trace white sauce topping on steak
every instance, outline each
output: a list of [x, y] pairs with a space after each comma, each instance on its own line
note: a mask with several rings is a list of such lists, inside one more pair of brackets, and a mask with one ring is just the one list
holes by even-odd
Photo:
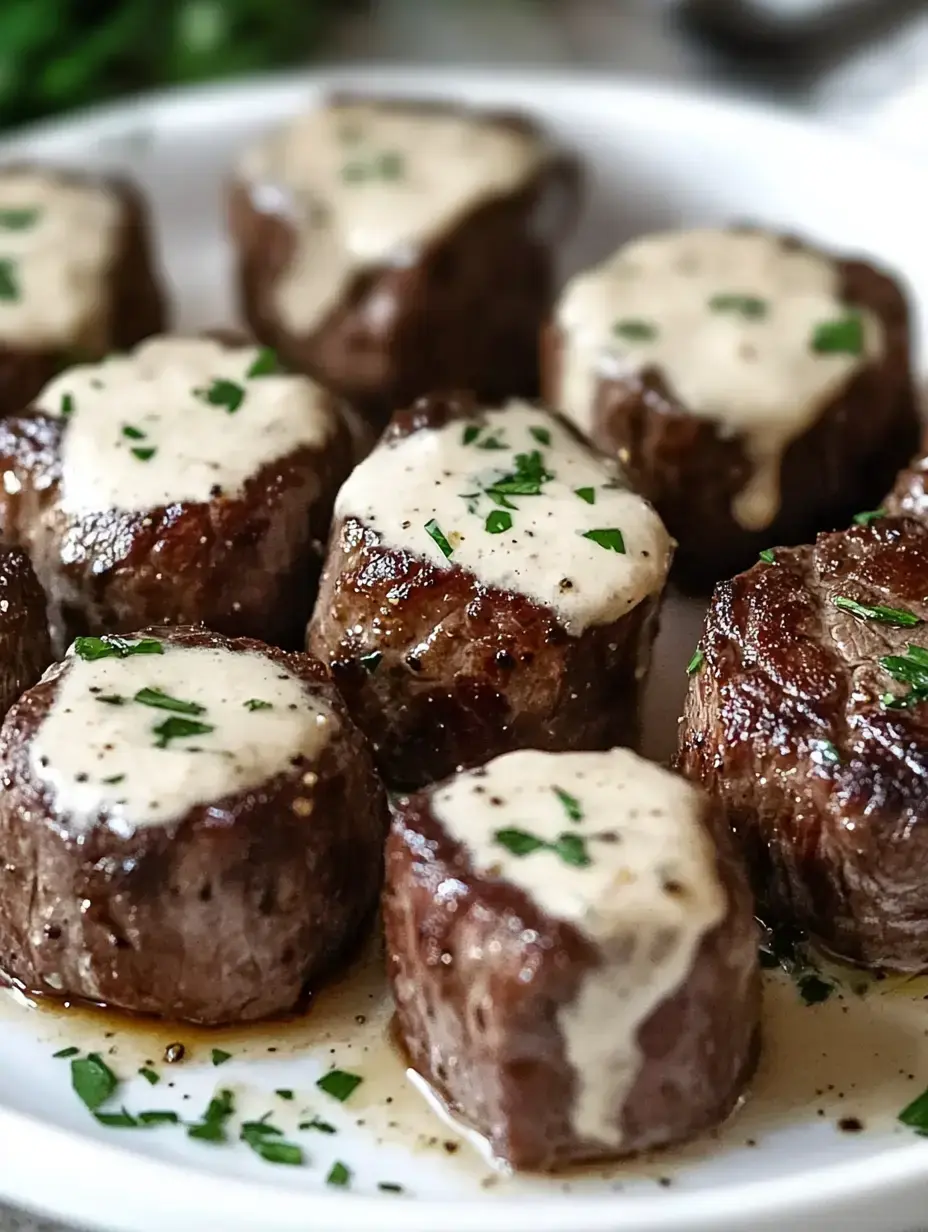
[[205, 502], [217, 496], [240, 496], [245, 482], [262, 468], [302, 447], [320, 448], [334, 432], [337, 422], [322, 390], [304, 376], [264, 373], [249, 376], [253, 368], [273, 364], [272, 353], [252, 347], [227, 347], [210, 338], [164, 337], [144, 342], [129, 357], [112, 356], [101, 363], [71, 368], [46, 386], [36, 403], [45, 413], [69, 419], [62, 443], [61, 507], [69, 513], [86, 514], [104, 510], [143, 511], [180, 502]]
[[780, 464], [787, 446], [810, 429], [824, 410], [864, 366], [880, 356], [885, 343], [881, 324], [871, 312], [841, 302], [840, 268], [827, 257], [787, 245], [781, 237], [764, 233], [700, 230], [648, 236], [625, 246], [604, 264], [573, 279], [563, 295], [557, 317], [564, 338], [558, 406], [589, 434], [593, 431], [599, 380], [620, 380], [656, 368], [680, 405], [695, 416], [716, 422], [722, 434], [739, 438], [752, 465], [752, 475], [733, 501], [732, 515], [745, 529], [760, 530], [772, 523], [780, 506]]
[[461, 774], [433, 794], [432, 811], [449, 836], [465, 848], [476, 875], [505, 881], [523, 891], [545, 915], [575, 926], [599, 951], [602, 964], [586, 973], [576, 1000], [559, 1008], [558, 1020], [578, 1085], [572, 1121], [578, 1137], [620, 1147], [623, 1109], [642, 1067], [639, 1030], [658, 1008], [677, 992], [691, 973], [701, 941], [724, 918], [728, 899], [719, 879], [713, 842], [700, 821], [704, 803], [700, 792], [684, 780], [625, 749], [601, 753], [548, 753], [521, 751], [498, 757], [481, 770]]
[[53, 173], [8, 170], [0, 173], [0, 341], [6, 345], [33, 348], [81, 348], [105, 350], [110, 327], [107, 279], [115, 254], [122, 208], [117, 198], [107, 188], [67, 183]]
[[663, 589], [673, 544], [652, 506], [624, 486], [617, 467], [587, 446], [550, 415], [525, 403], [514, 403], [380, 445], [348, 478], [337, 498], [337, 517], [354, 517], [378, 533], [385, 547], [412, 552], [440, 568], [460, 567], [473, 573], [480, 583], [525, 595], [554, 610], [561, 624], [573, 635], [624, 616], [645, 598]]
[[[329, 706], [309, 696], [300, 680], [262, 654], [207, 647], [183, 647], [149, 639], [141, 649], [160, 646], [162, 653], [138, 653], [139, 639], [78, 639], [63, 664], [52, 667], [44, 679], [57, 679], [57, 695], [29, 746], [32, 775], [50, 788], [57, 820], [69, 832], [83, 833], [102, 816], [110, 829], [124, 836], [142, 827], [162, 825], [181, 818], [191, 809], [260, 786], [278, 774], [292, 772], [293, 758], [315, 759], [338, 726]], [[123, 656], [107, 652], [106, 643], [136, 648]], [[108, 657], [84, 658], [81, 654], [101, 652]]]
[[297, 234], [294, 254], [276, 287], [276, 307], [286, 326], [295, 332], [310, 332], [343, 298], [350, 280], [361, 269], [381, 265], [406, 266], [415, 263], [425, 245], [455, 228], [467, 214], [488, 201], [517, 192], [536, 171], [543, 155], [542, 140], [473, 112], [364, 102], [326, 105], [297, 118], [246, 153], [238, 172], [250, 189], [254, 209], [284, 215]]

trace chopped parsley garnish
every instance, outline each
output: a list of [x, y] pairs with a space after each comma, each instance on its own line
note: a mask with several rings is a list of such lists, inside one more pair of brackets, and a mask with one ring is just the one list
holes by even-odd
[[859, 357], [864, 350], [864, 329], [862, 317], [854, 313], [845, 317], [822, 323], [816, 326], [811, 339], [811, 349], [818, 354], [847, 354]]
[[652, 341], [658, 337], [658, 331], [655, 325], [640, 319], [625, 319], [614, 323], [612, 329], [614, 335], [628, 341]]
[[125, 780], [125, 774], [117, 774], [105, 778], [101, 780], [104, 785], [109, 785], [111, 786], [119, 784]]
[[245, 708], [252, 712], [262, 710], [273, 709], [273, 704], [261, 699], [254, 698], [246, 700], [244, 704]]
[[132, 425], [124, 425], [122, 429], [122, 435], [128, 439], [135, 440], [140, 440], [145, 438], [146, 434], [144, 431]]
[[157, 1085], [160, 1081], [160, 1075], [155, 1071], [147, 1067], [141, 1067], [138, 1072], [151, 1085]]
[[400, 1193], [404, 1192], [403, 1186], [399, 1184], [390, 1182], [379, 1182], [377, 1187], [381, 1192], [396, 1193]]
[[244, 1122], [241, 1127], [240, 1139], [245, 1142], [263, 1159], [268, 1162], [300, 1166], [304, 1162], [302, 1149], [298, 1145], [279, 1140], [282, 1136], [282, 1131], [268, 1122], [265, 1117], [260, 1120]]
[[556, 854], [567, 864], [579, 867], [587, 867], [591, 862], [583, 838], [577, 834], [566, 833], [559, 835], [553, 843], [518, 828], [507, 828], [495, 832], [493, 839], [515, 856], [522, 857], [543, 850]]
[[24, 231], [34, 226], [39, 217], [41, 212], [38, 207], [19, 207], [17, 208], [0, 208], [0, 229], [11, 231]]
[[568, 817], [571, 821], [578, 822], [583, 819], [583, 812], [580, 804], [576, 797], [565, 791], [559, 787], [555, 786], [552, 790], [562, 805]]
[[620, 554], [625, 554], [626, 550], [622, 533], [618, 528], [603, 528], [586, 531], [581, 536], [590, 540], [605, 549]]
[[290, 1089], [277, 1089], [274, 1094], [286, 1101], [292, 1101], [294, 1098], [294, 1092]]
[[75, 1056], [77, 1056], [80, 1050], [74, 1046], [68, 1046], [52, 1054], [54, 1059], [66, 1059]]
[[584, 487], [574, 490], [574, 494], [589, 505], [595, 504], [596, 495], [594, 487]]
[[799, 994], [806, 1006], [819, 1004], [827, 1000], [835, 990], [833, 985], [827, 982], [814, 972], [800, 976], [798, 983]]
[[171, 740], [183, 738], [196, 735], [212, 733], [215, 729], [212, 725], [193, 719], [173, 715], [152, 729], [154, 735], [158, 737], [155, 747], [162, 749], [167, 748]]
[[63, 418], [68, 418], [73, 415], [75, 408], [73, 393], [67, 392], [62, 395], [59, 414]]
[[321, 1077], [316, 1083], [316, 1087], [340, 1102], [345, 1102], [362, 1083], [363, 1077], [338, 1069], [334, 1069]]
[[134, 701], [150, 707], [188, 715], [198, 715], [205, 713], [205, 707], [197, 703], [175, 698], [156, 687], [144, 687], [134, 695]]
[[87, 1057], [71, 1060], [71, 1076], [73, 1089], [89, 1110], [95, 1111], [113, 1094], [118, 1084], [118, 1079], [97, 1053], [91, 1053]]
[[922, 619], [912, 612], [906, 609], [899, 609], [877, 605], [873, 606], [859, 603], [849, 598], [842, 596], [834, 596], [832, 600], [834, 606], [840, 609], [845, 610], [862, 619], [874, 621], [896, 627], [913, 627], [922, 623]]
[[773, 549], [764, 549], [759, 554], [759, 559], [763, 562], [769, 564], [775, 564], [775, 554]]
[[510, 513], [503, 509], [498, 509], [490, 512], [486, 519], [485, 526], [486, 533], [495, 534], [499, 534], [509, 530], [512, 526], [512, 517]]
[[928, 1135], [928, 1089], [903, 1109], [897, 1118], [900, 1122], [914, 1129], [922, 1136]]
[[493, 450], [497, 451], [509, 448], [504, 441], [497, 435], [490, 435], [478, 444], [478, 448], [486, 450]]
[[435, 519], [430, 519], [425, 525], [425, 530], [435, 542], [446, 558], [450, 558], [453, 553], [453, 549]]
[[132, 642], [116, 635], [105, 635], [101, 637], [89, 636], [78, 637], [74, 643], [74, 652], [87, 662], [109, 657], [125, 658], [131, 655], [148, 654], [164, 654], [163, 643], [154, 639], [144, 639]]
[[155, 447], [132, 447], [130, 453], [138, 460], [144, 462], [150, 460], [156, 454], [157, 450]]
[[462, 434], [462, 444], [467, 447], [474, 442], [479, 436], [482, 430], [480, 426], [476, 425], [466, 425]]
[[515, 470], [495, 481], [487, 488], [487, 494], [495, 499], [499, 496], [521, 496], [540, 495], [543, 484], [554, 477], [546, 470], [541, 452], [534, 450], [529, 453], [520, 453], [515, 456]]
[[227, 1062], [232, 1059], [232, 1054], [222, 1049], [216, 1048], [211, 1049], [211, 1059], [213, 1066], [219, 1066]]
[[822, 761], [832, 764], [840, 764], [841, 758], [836, 746], [830, 741], [826, 739], [816, 741], [816, 748]]
[[164, 1124], [180, 1124], [180, 1117], [176, 1112], [168, 1110], [153, 1110], [139, 1113], [137, 1118], [140, 1125], [147, 1126], [152, 1126]]
[[351, 1171], [344, 1163], [337, 1161], [333, 1165], [326, 1179], [326, 1183], [333, 1186], [344, 1187], [350, 1183], [351, 1177]]
[[234, 1102], [232, 1092], [227, 1089], [222, 1089], [211, 1100], [200, 1122], [189, 1126], [187, 1132], [189, 1137], [200, 1140], [212, 1142], [223, 1142], [227, 1141], [226, 1123], [234, 1113]]
[[245, 398], [245, 389], [239, 384], [225, 378], [215, 378], [208, 388], [198, 388], [193, 391], [194, 395], [201, 400], [211, 405], [225, 408], [228, 414], [235, 413], [241, 406]]
[[16, 265], [12, 258], [0, 258], [0, 301], [9, 302], [17, 302], [20, 298], [20, 289], [16, 274]]
[[358, 661], [362, 668], [369, 674], [373, 674], [377, 669], [382, 659], [382, 652], [378, 651], [373, 651], [359, 657]]
[[246, 373], [246, 379], [252, 379], [264, 376], [277, 374], [282, 370], [276, 353], [271, 347], [262, 347]]
[[118, 1113], [104, 1113], [97, 1111], [94, 1112], [95, 1119], [102, 1125], [113, 1128], [139, 1128], [139, 1121], [123, 1107]]
[[871, 511], [865, 511], [854, 515], [853, 521], [856, 525], [863, 526], [869, 526], [875, 521], [882, 519], [886, 516], [886, 509], [879, 508]]
[[335, 1134], [337, 1131], [335, 1127], [317, 1116], [315, 1116], [309, 1121], [299, 1123], [298, 1128], [301, 1130], [315, 1130], [327, 1134]]
[[710, 309], [715, 312], [737, 314], [751, 320], [759, 320], [766, 316], [768, 309], [768, 302], [759, 297], [743, 294], [730, 294], [719, 294], [710, 299], [709, 304]]
[[532, 425], [529, 429], [531, 436], [537, 441], [544, 446], [550, 446], [551, 442], [551, 436], [550, 431], [546, 428]]
[[905, 655], [885, 656], [880, 659], [880, 666], [896, 681], [910, 686], [910, 692], [897, 697], [891, 694], [885, 694], [881, 699], [884, 705], [890, 709], [908, 708], [928, 700], [928, 651], [914, 645], [909, 645]]
[[704, 652], [701, 649], [697, 648], [687, 666], [686, 671], [687, 675], [691, 676], [699, 672], [704, 664], [705, 660]]

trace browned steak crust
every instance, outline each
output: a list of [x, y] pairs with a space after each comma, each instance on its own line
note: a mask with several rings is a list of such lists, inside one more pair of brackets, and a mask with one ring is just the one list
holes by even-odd
[[576, 998], [585, 976], [602, 960], [596, 946], [571, 925], [544, 914], [526, 894], [511, 884], [475, 874], [464, 847], [452, 840], [431, 811], [429, 792], [398, 800], [387, 848], [384, 912], [389, 974], [396, 1003], [399, 1033], [412, 1063], [455, 1113], [485, 1134], [495, 1155], [519, 1169], [551, 1170], [581, 1161], [629, 1153], [691, 1137], [728, 1115], [756, 1063], [760, 989], [755, 964], [756, 942], [750, 893], [719, 810], [707, 810], [705, 821], [717, 838], [719, 875], [730, 901], [725, 919], [704, 938], [686, 982], [645, 1021], [638, 1040], [645, 1058], [624, 1108], [622, 1149], [618, 1151], [579, 1138], [570, 1121], [577, 1085], [556, 1014]]
[[42, 993], [75, 996], [138, 1012], [203, 1023], [246, 1021], [295, 1009], [309, 989], [332, 973], [373, 911], [380, 883], [387, 806], [363, 738], [350, 721], [324, 669], [306, 655], [287, 654], [244, 639], [232, 641], [198, 630], [156, 628], [142, 633], [185, 646], [216, 646], [235, 652], [262, 651], [303, 680], [307, 695], [324, 700], [338, 715], [339, 729], [314, 765], [302, 758], [288, 771], [251, 790], [204, 803], [174, 823], [139, 828], [129, 837], [119, 836], [101, 822], [76, 836], [30, 768], [30, 744], [55, 698], [60, 671], [27, 692], [9, 714], [0, 734], [0, 968], [25, 987]]
[[52, 660], [45, 596], [26, 555], [17, 548], [2, 546], [0, 550], [0, 720], [25, 690], [37, 682]]
[[[883, 324], [887, 346], [879, 363], [869, 364], [821, 414], [809, 431], [788, 446], [782, 461], [780, 510], [772, 524], [759, 532], [746, 531], [732, 516], [732, 501], [752, 472], [742, 441], [727, 434], [713, 421], [695, 416], [675, 398], [656, 369], [620, 379], [600, 379], [596, 392], [593, 439], [604, 451], [619, 455], [633, 485], [654, 504], [678, 545], [673, 574], [688, 590], [706, 591], [718, 580], [747, 567], [761, 550], [775, 544], [797, 544], [821, 531], [845, 525], [856, 510], [876, 505], [918, 443], [918, 406], [911, 373], [909, 309], [902, 289], [891, 276], [862, 261], [839, 261], [842, 300], [871, 310]], [[547, 326], [543, 344], [543, 397], [556, 406], [563, 343], [556, 325]]]
[[[372, 266], [357, 274], [343, 301], [308, 335], [295, 335], [281, 320], [274, 301], [276, 282], [293, 257], [296, 233], [283, 208], [275, 212], [260, 204], [244, 182], [233, 180], [228, 191], [228, 223], [237, 249], [240, 298], [245, 318], [257, 337], [275, 348], [289, 365], [312, 376], [342, 395], [374, 422], [383, 424], [394, 410], [435, 389], [468, 388], [490, 404], [511, 396], [534, 396], [538, 391], [539, 329], [553, 302], [556, 248], [573, 223], [578, 208], [580, 176], [578, 162], [553, 146], [536, 175], [518, 192], [478, 205], [450, 232], [430, 243], [409, 264]], [[522, 116], [490, 113], [489, 117], [534, 137], [538, 126]], [[402, 106], [420, 110], [424, 104], [407, 101]], [[392, 107], [400, 106], [397, 99], [382, 99]]]
[[[774, 564], [762, 563], [716, 588], [701, 646], [705, 661], [692, 678], [681, 730], [679, 768], [708, 790], [724, 811], [750, 861], [763, 912], [794, 923], [845, 958], [874, 967], [920, 972], [928, 961], [928, 704], [893, 709], [880, 698], [905, 696], [909, 686], [896, 683], [879, 661], [886, 655], [905, 656], [908, 647], [928, 645], [928, 527], [910, 518], [891, 516], [843, 532], [820, 535], [814, 546], [777, 550]], [[911, 628], [863, 618], [834, 606], [836, 596], [911, 613], [920, 621]]]

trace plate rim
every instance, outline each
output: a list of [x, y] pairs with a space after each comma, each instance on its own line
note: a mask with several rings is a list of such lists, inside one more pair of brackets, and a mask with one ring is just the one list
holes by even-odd
[[[746, 1180], [651, 1196], [616, 1194], [562, 1198], [451, 1199], [382, 1197], [275, 1185], [272, 1172], [266, 1182], [240, 1179], [165, 1160], [46, 1122], [39, 1117], [0, 1106], [0, 1135], [6, 1163], [0, 1175], [0, 1194], [31, 1209], [40, 1209], [69, 1221], [82, 1216], [107, 1227], [148, 1227], [146, 1221], [121, 1222], [131, 1199], [114, 1214], [116, 1193], [144, 1202], [144, 1190], [157, 1183], [161, 1194], [171, 1194], [184, 1228], [194, 1211], [200, 1228], [336, 1228], [359, 1227], [408, 1232], [435, 1232], [454, 1208], [453, 1232], [488, 1232], [497, 1213], [504, 1210], [507, 1232], [605, 1232], [647, 1230], [658, 1232], [736, 1229], [749, 1221], [764, 1228], [786, 1218], [859, 1211], [861, 1199], [871, 1203], [928, 1184], [928, 1143], [913, 1142], [880, 1150], [871, 1157], [818, 1165], [772, 1179]], [[332, 66], [161, 90], [103, 104], [25, 126], [0, 139], [0, 159], [72, 137], [96, 140], [141, 122], [164, 128], [222, 122], [221, 113], [231, 105], [233, 125], [248, 99], [270, 108], [298, 103], [301, 94], [351, 83], [365, 90], [457, 94], [536, 92], [607, 94], [611, 105], [645, 106], [671, 117], [683, 107], [740, 129], [761, 127], [785, 140], [833, 147], [864, 159], [870, 177], [875, 163], [889, 168], [895, 183], [906, 179], [928, 196], [928, 167], [921, 167], [871, 137], [726, 91], [661, 84], [633, 76], [552, 68], [530, 70], [448, 65], [384, 65], [344, 62]], [[85, 1213], [68, 1200], [93, 1173], [107, 1176], [106, 1209], [96, 1203]], [[54, 1192], [35, 1199], [35, 1182], [52, 1154], [60, 1177]], [[164, 1220], [164, 1203], [155, 1217]]]

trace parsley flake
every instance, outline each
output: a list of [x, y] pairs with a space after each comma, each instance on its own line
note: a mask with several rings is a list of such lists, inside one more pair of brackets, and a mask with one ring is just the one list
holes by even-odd
[[716, 295], [710, 299], [709, 304], [710, 309], [715, 312], [736, 314], [750, 320], [758, 320], [764, 318], [768, 311], [768, 303], [760, 297], [743, 294], [733, 294], [729, 293]]
[[103, 1113], [98, 1111], [94, 1111], [94, 1117], [100, 1124], [112, 1128], [139, 1128], [139, 1121], [123, 1107], [118, 1113]]
[[78, 637], [74, 643], [74, 652], [87, 662], [109, 657], [125, 658], [131, 655], [148, 654], [164, 654], [162, 642], [152, 639], [143, 639], [133, 642], [117, 635], [105, 635], [101, 637], [89, 636]]
[[105, 1063], [98, 1053], [91, 1053], [87, 1057], [71, 1060], [71, 1077], [73, 1089], [89, 1110], [95, 1111], [113, 1094], [118, 1084], [118, 1079]]
[[150, 460], [154, 457], [157, 451], [156, 447], [132, 447], [130, 453], [138, 460], [144, 462]]
[[467, 447], [474, 442], [479, 436], [482, 430], [480, 426], [471, 424], [464, 427], [462, 435], [462, 444]]
[[59, 413], [61, 418], [68, 418], [73, 415], [75, 408], [75, 401], [72, 393], [67, 392], [62, 395]]
[[507, 828], [495, 832], [494, 840], [514, 855], [520, 858], [542, 850], [549, 851], [559, 856], [564, 863], [578, 867], [586, 867], [592, 862], [586, 850], [584, 838], [577, 834], [567, 833], [559, 835], [553, 843], [518, 828]]
[[901, 1123], [914, 1129], [922, 1136], [928, 1135], [928, 1089], [903, 1109], [897, 1118]]
[[150, 707], [188, 715], [197, 715], [205, 713], [205, 707], [197, 703], [175, 698], [156, 687], [144, 687], [134, 695], [134, 701]]
[[382, 659], [382, 652], [378, 651], [373, 651], [360, 656], [358, 661], [361, 667], [369, 674], [373, 674], [377, 669]]
[[211, 1051], [211, 1060], [214, 1067], [218, 1067], [232, 1059], [232, 1054], [222, 1049], [214, 1047]]
[[251, 712], [272, 709], [273, 707], [272, 703], [266, 701], [261, 699], [253, 698], [247, 700], [244, 704], [245, 708]]
[[211, 1100], [200, 1122], [188, 1126], [188, 1136], [198, 1140], [221, 1143], [227, 1141], [226, 1123], [234, 1113], [234, 1101], [232, 1091], [223, 1088]]
[[589, 505], [595, 504], [596, 496], [595, 488], [591, 487], [582, 487], [574, 490], [574, 494]]
[[173, 715], [152, 729], [154, 735], [158, 737], [155, 747], [166, 750], [171, 740], [184, 738], [195, 735], [208, 734], [216, 730], [213, 726], [194, 719], [185, 718]]
[[157, 1085], [160, 1081], [160, 1075], [155, 1071], [147, 1067], [141, 1067], [138, 1072], [151, 1085]]
[[337, 1131], [335, 1127], [317, 1116], [315, 1116], [309, 1121], [299, 1123], [298, 1128], [301, 1130], [315, 1130], [322, 1133], [329, 1134], [335, 1134]]
[[316, 1081], [316, 1087], [340, 1102], [345, 1102], [362, 1083], [363, 1077], [338, 1069], [333, 1069]]
[[300, 1166], [304, 1161], [302, 1148], [295, 1144], [279, 1140], [283, 1137], [281, 1130], [264, 1119], [242, 1123], [240, 1133], [240, 1139], [245, 1142], [266, 1162]]
[[485, 450], [505, 450], [509, 446], [497, 435], [490, 435], [478, 444], [478, 448]]
[[281, 370], [279, 359], [273, 348], [263, 347], [259, 351], [256, 357], [246, 372], [246, 379], [255, 379], [265, 376], [278, 374]]
[[344, 1163], [337, 1161], [333, 1165], [326, 1179], [326, 1183], [333, 1186], [342, 1187], [347, 1186], [350, 1182], [352, 1174], [351, 1171]]
[[390, 1193], [403, 1193], [404, 1189], [402, 1185], [390, 1182], [379, 1182], [377, 1187], [379, 1191]]
[[817, 354], [848, 354], [856, 357], [862, 354], [864, 347], [864, 328], [862, 318], [856, 314], [851, 314], [842, 318], [821, 323], [815, 327], [811, 341], [811, 349]]
[[445, 557], [450, 558], [453, 553], [453, 549], [435, 519], [430, 519], [425, 525], [425, 530], [435, 542]]
[[286, 1101], [292, 1101], [294, 1098], [294, 1092], [290, 1089], [277, 1089], [274, 1094]]
[[870, 511], [865, 511], [854, 515], [853, 521], [856, 525], [863, 526], [869, 526], [874, 522], [887, 516], [885, 508], [880, 508]]
[[618, 528], [603, 528], [586, 531], [581, 536], [590, 540], [606, 550], [625, 555], [626, 550], [622, 533]]
[[615, 322], [612, 327], [613, 335], [628, 341], [654, 341], [658, 335], [657, 327], [651, 323], [640, 319], [626, 319]]
[[832, 600], [833, 605], [841, 610], [845, 610], [862, 619], [874, 621], [896, 627], [913, 627], [922, 623], [922, 619], [909, 610], [887, 607], [880, 605], [870, 605], [862, 604], [843, 596], [834, 596]]
[[122, 435], [128, 439], [133, 440], [141, 440], [145, 438], [146, 434], [144, 431], [132, 425], [124, 425], [122, 429]]
[[880, 659], [880, 666], [896, 681], [910, 686], [909, 692], [900, 696], [885, 694], [881, 699], [884, 706], [888, 709], [903, 709], [928, 701], [928, 651], [914, 645], [909, 645], [905, 655], [885, 656]]
[[35, 225], [41, 213], [39, 207], [20, 207], [16, 208], [0, 208], [0, 229], [10, 231], [24, 231]]
[[176, 1112], [168, 1110], [153, 1110], [139, 1113], [137, 1118], [140, 1125], [145, 1126], [153, 1126], [165, 1124], [180, 1124], [180, 1117]]
[[769, 564], [774, 564], [776, 560], [774, 550], [772, 549], [764, 549], [759, 554], [759, 559], [763, 562]]
[[550, 446], [551, 442], [551, 436], [550, 431], [546, 428], [532, 425], [529, 429], [531, 436], [537, 441], [544, 446]]
[[215, 378], [209, 387], [194, 389], [193, 394], [199, 399], [211, 405], [225, 408], [228, 414], [235, 413], [241, 406], [245, 398], [245, 389], [239, 384], [225, 378]]
[[703, 666], [705, 661], [705, 657], [704, 653], [701, 649], [697, 648], [687, 666], [686, 671], [687, 675], [691, 676], [699, 672]]
[[16, 272], [16, 264], [12, 258], [0, 258], [0, 301], [7, 302], [17, 302], [21, 297], [20, 289]]
[[485, 526], [485, 530], [490, 534], [499, 534], [511, 529], [512, 525], [512, 517], [510, 513], [502, 509], [498, 509], [490, 512], [486, 519]]
[[68, 1046], [52, 1054], [54, 1059], [65, 1059], [77, 1056], [80, 1050], [74, 1046]]
[[583, 812], [580, 804], [577, 798], [559, 787], [555, 786], [552, 790], [562, 805], [568, 817], [571, 821], [578, 822], [582, 820], [583, 816]]

